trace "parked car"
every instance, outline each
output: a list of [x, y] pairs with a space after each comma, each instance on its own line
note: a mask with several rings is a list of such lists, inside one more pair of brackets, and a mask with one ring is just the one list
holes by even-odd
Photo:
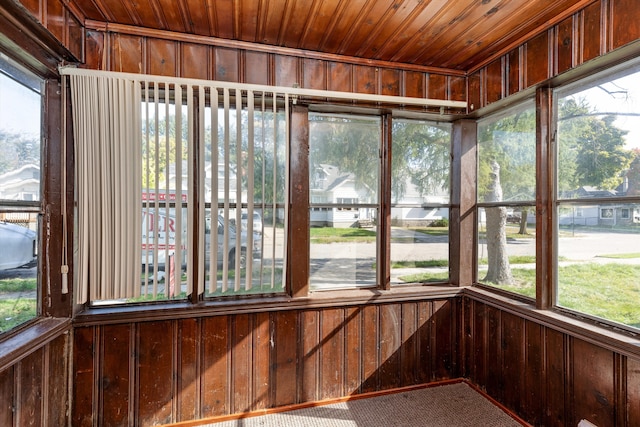
[[[229, 268], [235, 268], [235, 257], [237, 246], [237, 228], [229, 223], [228, 230], [229, 238], [228, 249]], [[218, 218], [217, 232], [218, 264], [222, 266], [224, 249], [224, 226], [223, 219], [220, 215]], [[246, 229], [241, 231], [240, 248], [241, 253], [240, 258], [240, 268], [245, 268], [247, 260], [247, 246], [248, 242]], [[210, 241], [211, 231], [209, 218], [207, 218], [205, 229], [205, 258], [208, 264], [210, 257]], [[260, 243], [261, 237], [258, 232], [254, 230], [253, 237], [253, 247], [252, 252], [254, 260], [261, 257], [260, 249]]]
[[[156, 245], [153, 240], [154, 233], [152, 231], [147, 239], [145, 216], [143, 220], [142, 253], [142, 266], [143, 272], [148, 264], [150, 272], [154, 270], [154, 251], [157, 251], [157, 271], [165, 271], [165, 260], [167, 253], [171, 255], [175, 253], [175, 218], [171, 216], [167, 218], [160, 214], [159, 223], [158, 244]], [[228, 241], [227, 251], [229, 268], [235, 268], [235, 255], [238, 248], [237, 239], [237, 230], [233, 224], [229, 224], [227, 229]], [[225, 230], [223, 217], [218, 216], [217, 227], [217, 253], [218, 265], [221, 266], [223, 262]], [[205, 220], [205, 264], [209, 266], [211, 239], [211, 221], [209, 217]], [[242, 230], [240, 241], [240, 268], [245, 268], [247, 260], [247, 248], [248, 242], [246, 230]], [[254, 233], [253, 244], [253, 259], [260, 259], [261, 237], [258, 233]], [[184, 223], [182, 233], [183, 247], [181, 265], [186, 267], [186, 260], [187, 252], [184, 246], [187, 238], [186, 223]], [[149, 218], [153, 222], [153, 218]]]
[[34, 266], [37, 261], [37, 236], [36, 232], [26, 227], [14, 224], [4, 222], [0, 222], [0, 245], [3, 254], [0, 258], [0, 270], [4, 270], [22, 267]]
[[[253, 214], [253, 231], [256, 233], [262, 233], [262, 229], [263, 225], [262, 220], [260, 213], [254, 211]], [[241, 221], [242, 227], [245, 231], [247, 229], [248, 217], [248, 213], [243, 211], [241, 214]]]

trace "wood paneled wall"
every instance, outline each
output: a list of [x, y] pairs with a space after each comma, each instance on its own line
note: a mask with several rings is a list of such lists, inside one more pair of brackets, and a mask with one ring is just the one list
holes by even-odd
[[597, 0], [575, 14], [477, 70], [469, 70], [469, 103], [471, 111], [487, 106], [508, 96], [527, 89], [607, 54], [640, 39], [640, 9], [636, 0]]
[[640, 356], [632, 357], [596, 344], [592, 340], [579, 338], [523, 317], [479, 299], [465, 296], [462, 303], [463, 321], [463, 375], [482, 388], [491, 396], [535, 426], [576, 426], [580, 420], [585, 419], [598, 426], [640, 426]]
[[103, 425], [108, 426], [131, 425], [147, 426], [257, 410], [425, 383], [459, 377], [460, 307], [459, 298], [441, 300], [255, 313], [83, 327], [76, 328], [74, 339], [74, 378], [72, 418], [75, 426]]
[[35, 349], [28, 355], [0, 372], [0, 425], [8, 427], [15, 426], [64, 426], [68, 425], [70, 407], [68, 398], [69, 382], [70, 334], [64, 333], [41, 347]]
[[83, 61], [84, 39], [84, 28], [79, 18], [68, 9], [68, 3], [63, 0], [19, 0], [22, 5], [49, 31], [79, 60]]
[[290, 87], [296, 84], [303, 88], [402, 96], [462, 101], [466, 100], [466, 77], [463, 73], [444, 74], [406, 69], [400, 64], [393, 68], [313, 58], [277, 53], [217, 46], [209, 43], [207, 38], [183, 35], [177, 40], [174, 34], [160, 31], [147, 31], [140, 35], [135, 28], [119, 26], [119, 31], [96, 29], [88, 30], [86, 36], [86, 67], [93, 69], [204, 79]]

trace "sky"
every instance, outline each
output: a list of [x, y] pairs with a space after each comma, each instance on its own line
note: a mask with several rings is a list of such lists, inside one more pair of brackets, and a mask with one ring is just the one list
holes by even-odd
[[12, 133], [26, 133], [30, 135], [38, 135], [40, 131], [40, 114], [34, 114], [34, 112], [40, 112], [40, 95], [15, 82], [4, 75], [0, 73], [0, 129], [8, 131]]
[[[578, 97], [586, 96], [589, 105], [601, 112], [640, 113], [640, 72], [638, 72], [618, 79], [614, 81], [601, 84], [585, 91], [574, 94]], [[626, 140], [626, 148], [640, 148], [640, 115], [638, 116], [619, 116], [614, 123], [618, 127], [629, 131], [625, 138]]]

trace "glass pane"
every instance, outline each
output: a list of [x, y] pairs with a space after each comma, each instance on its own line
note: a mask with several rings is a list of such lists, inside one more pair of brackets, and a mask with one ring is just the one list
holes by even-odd
[[558, 305], [563, 307], [630, 326], [640, 328], [640, 249], [640, 204], [636, 203], [621, 204], [575, 205], [561, 204], [558, 211], [559, 224], [558, 237]]
[[[478, 281], [527, 296], [535, 297], [535, 221], [533, 204], [535, 200], [536, 182], [536, 130], [535, 109], [533, 103], [527, 103], [508, 111], [505, 115], [491, 117], [480, 122], [478, 128], [478, 203], [490, 203], [494, 205], [478, 209]], [[530, 202], [530, 205], [508, 206], [501, 202]]]
[[0, 100], [0, 200], [35, 201], [40, 200], [40, 161], [41, 117], [41, 97], [38, 87], [29, 79], [24, 82], [20, 79], [29, 77], [0, 57]]
[[310, 285], [312, 290], [322, 290], [361, 287], [376, 287], [376, 229], [372, 227], [361, 228], [335, 227], [328, 225], [315, 225], [310, 228]]
[[218, 108], [213, 117], [211, 108], [206, 106], [204, 115], [205, 137], [205, 176], [204, 181], [206, 208], [205, 261], [205, 296], [212, 297], [235, 295], [284, 292], [284, 250], [285, 234], [284, 230], [286, 190], [286, 119], [283, 111], [273, 113], [272, 106], [262, 111], [261, 98], [256, 98], [253, 116], [253, 136], [249, 131], [250, 115], [245, 101], [242, 106], [239, 123], [236, 108]]
[[0, 334], [36, 316], [37, 312], [37, 297], [38, 293], [37, 282], [37, 257], [38, 239], [37, 214], [24, 212], [13, 212], [9, 213], [0, 213], [0, 246], [3, 254], [0, 258]]
[[[16, 64], [0, 53], [0, 249], [0, 324], [0, 334], [38, 316], [38, 279], [39, 217], [33, 210], [38, 208], [40, 198], [41, 128], [42, 81]], [[3, 201], [11, 201], [11, 207], [2, 206]]]
[[640, 292], [640, 241], [637, 236], [640, 229], [640, 129], [637, 118], [640, 108], [640, 67], [636, 65], [583, 84], [577, 85], [560, 92], [558, 97], [558, 171], [557, 196], [559, 200], [579, 199], [579, 202], [558, 204], [558, 260], [557, 305], [632, 327], [640, 328], [640, 307], [638, 303]]
[[[378, 204], [378, 188], [380, 137], [380, 119], [348, 116], [334, 116], [315, 114], [309, 114], [310, 145], [309, 160], [310, 182], [310, 203], [338, 203], [355, 205], [362, 204]], [[337, 215], [333, 222], [339, 221], [346, 226], [352, 225], [359, 218], [346, 211], [341, 219]]]
[[478, 280], [483, 283], [526, 296], [535, 298], [536, 267], [535, 210], [533, 206], [521, 206], [513, 207], [498, 206], [487, 208], [478, 209]]
[[118, 302], [135, 302], [153, 300], [185, 299], [187, 295], [188, 219], [187, 205], [189, 184], [188, 167], [189, 169], [188, 129], [190, 117], [186, 104], [177, 109], [175, 104], [165, 101], [164, 95], [169, 93], [171, 88], [160, 87], [157, 91], [158, 99], [153, 98], [157, 94], [150, 91], [148, 100], [142, 104], [142, 234], [141, 238], [142, 256], [142, 280], [141, 297]]
[[310, 152], [309, 156], [310, 214], [310, 285], [313, 290], [376, 286], [376, 255], [377, 217], [380, 135], [380, 118], [310, 114]]
[[394, 119], [392, 131], [391, 232], [391, 285], [431, 282], [446, 282], [449, 278], [449, 245], [448, 229], [449, 209], [441, 206], [449, 203], [450, 175], [450, 152], [451, 136], [450, 127], [414, 120], [400, 120]]
[[437, 126], [431, 123], [413, 120], [402, 120], [394, 119], [392, 133], [392, 166], [391, 203], [396, 204], [409, 204], [436, 203], [445, 204], [449, 202], [451, 138], [450, 126]]
[[640, 145], [640, 128], [638, 124], [637, 116], [640, 111], [640, 73], [630, 70], [631, 74], [598, 81], [588, 86], [584, 85], [568, 94], [559, 97], [558, 104], [558, 199], [595, 198], [606, 198], [616, 196], [640, 196], [640, 160], [638, 156]]
[[535, 200], [536, 180], [536, 132], [535, 109], [532, 104], [527, 104], [525, 108], [521, 107], [515, 110], [511, 110], [506, 116], [494, 117], [480, 122], [478, 128], [478, 202], [525, 201]]
[[449, 278], [449, 209], [443, 208], [403, 207], [405, 208], [392, 208], [391, 251], [391, 285], [437, 282], [447, 282]]

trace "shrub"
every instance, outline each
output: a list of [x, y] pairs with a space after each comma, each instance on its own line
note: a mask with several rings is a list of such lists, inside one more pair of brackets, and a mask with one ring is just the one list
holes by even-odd
[[448, 227], [449, 223], [448, 219], [444, 218], [433, 221], [430, 225], [432, 227]]

